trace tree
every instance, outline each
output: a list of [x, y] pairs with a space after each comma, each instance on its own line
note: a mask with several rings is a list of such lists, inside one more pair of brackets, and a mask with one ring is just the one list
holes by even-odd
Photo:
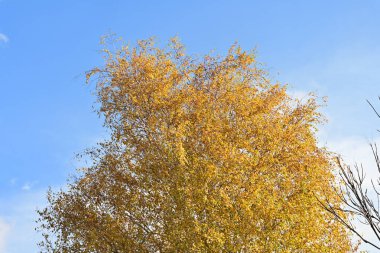
[[167, 48], [161, 49], [155, 46], [152, 40], [140, 41], [134, 49], [124, 46], [115, 52], [106, 50], [106, 65], [88, 72], [88, 79], [97, 77], [96, 93], [100, 106], [99, 112], [105, 119], [105, 124], [111, 135], [109, 140], [86, 152], [93, 161], [92, 165], [83, 169], [68, 185], [67, 189], [48, 193], [48, 206], [40, 212], [40, 227], [46, 240], [40, 244], [45, 252], [280, 252], [349, 252], [352, 248], [347, 230], [333, 219], [318, 203], [315, 197], [327, 193], [333, 204], [340, 205], [340, 200], [334, 194], [331, 184], [335, 184], [334, 169], [329, 152], [317, 146], [315, 135], [316, 127], [321, 121], [316, 98], [311, 96], [304, 102], [293, 99], [286, 93], [286, 86], [271, 82], [266, 74], [255, 61], [255, 54], [246, 52], [236, 45], [231, 48], [225, 57], [208, 55], [200, 59], [185, 55], [183, 46], [174, 39]]
[[[324, 201], [321, 201], [322, 206], [329, 212], [348, 229], [358, 236], [364, 242], [379, 250], [380, 250], [380, 175], [376, 180], [371, 179], [372, 188], [365, 187], [365, 175], [363, 166], [356, 164], [352, 167], [343, 163], [341, 159], [337, 157], [340, 178], [343, 183], [339, 187], [335, 189], [336, 194], [344, 204], [343, 206], [334, 204], [326, 197]], [[368, 238], [368, 236], [364, 236], [351, 220], [346, 219], [346, 214], [355, 215], [356, 220], [366, 225], [373, 234], [375, 239], [375, 241]], [[378, 173], [380, 173], [380, 159], [376, 143], [370, 145]], [[367, 100], [368, 103], [380, 119], [380, 115], [372, 104]]]

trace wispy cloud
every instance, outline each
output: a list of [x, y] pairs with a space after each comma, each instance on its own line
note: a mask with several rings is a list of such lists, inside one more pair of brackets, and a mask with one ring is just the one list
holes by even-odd
[[[342, 139], [340, 139], [328, 142], [327, 145], [331, 150], [338, 153], [343, 159], [344, 163], [352, 167], [356, 164], [363, 167], [364, 172], [366, 176], [364, 183], [364, 187], [369, 190], [368, 191], [369, 196], [376, 202], [377, 196], [373, 190], [371, 180], [376, 181], [379, 175], [373, 155], [369, 143], [380, 143], [380, 138], [369, 140], [361, 137], [355, 136], [349, 136]], [[370, 226], [363, 224], [357, 220], [354, 220], [353, 224], [354, 224], [361, 235], [368, 239], [372, 242], [376, 242], [378, 241], [375, 235], [371, 230]], [[360, 250], [368, 250], [368, 252], [372, 252], [373, 248], [367, 244], [363, 243], [360, 247]]]
[[9, 233], [10, 227], [10, 225], [5, 222], [1, 219], [0, 220], [0, 253], [5, 253], [6, 251], [6, 246], [7, 238]]
[[29, 191], [31, 189], [31, 185], [29, 183], [25, 183], [22, 187], [22, 190]]
[[0, 42], [6, 43], [9, 42], [9, 38], [5, 35], [6, 34], [0, 33]]
[[36, 221], [38, 217], [36, 210], [42, 208], [47, 205], [46, 200], [46, 189], [33, 190], [33, 188], [29, 191], [21, 191], [17, 194], [12, 196], [6, 196], [0, 197], [0, 253], [15, 253], [38, 252], [37, 242], [42, 241], [42, 236], [34, 230], [37, 225], [35, 221]]
[[17, 183], [18, 179], [16, 178], [12, 178], [9, 182], [11, 186], [15, 186]]
[[33, 186], [35, 186], [38, 182], [39, 181], [34, 181], [32, 182], [27, 182], [23, 185], [21, 189], [25, 191], [27, 191], [31, 190]]
[[380, 143], [380, 138], [372, 139], [367, 139], [362, 137], [356, 136], [348, 136], [343, 139], [337, 139], [327, 142], [327, 147], [329, 147], [331, 151], [335, 152], [340, 155], [344, 162], [346, 164], [352, 167], [356, 164], [363, 167], [366, 177], [365, 186], [371, 188], [372, 186], [370, 179], [375, 179], [379, 176], [375, 161], [370, 147], [370, 143]]

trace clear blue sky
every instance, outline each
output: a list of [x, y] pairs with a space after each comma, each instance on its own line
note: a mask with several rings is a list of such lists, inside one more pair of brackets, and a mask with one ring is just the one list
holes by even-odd
[[[329, 98], [328, 106], [323, 109], [329, 119], [329, 123], [323, 127], [319, 135], [321, 143], [349, 155], [365, 149], [367, 141], [377, 139], [376, 130], [379, 123], [364, 100], [369, 99], [380, 105], [376, 100], [380, 92], [380, 1], [282, 1], [163, 1], [72, 0], [60, 1], [42, 1], [0, 0], [0, 134], [1, 138], [0, 151], [0, 253], [23, 253], [36, 251], [35, 245], [37, 238], [33, 230], [34, 209], [44, 204], [44, 194], [48, 186], [60, 187], [78, 164], [74, 154], [93, 145], [106, 135], [101, 122], [92, 109], [95, 100], [91, 93], [94, 87], [85, 85], [84, 72], [95, 66], [102, 65], [99, 42], [99, 37], [112, 31], [133, 44], [136, 40], [156, 36], [162, 43], [178, 34], [190, 54], [202, 54], [214, 50], [222, 55], [236, 40], [246, 49], [257, 48], [259, 61], [264, 63], [274, 80], [289, 84], [291, 92], [299, 96], [310, 91]], [[358, 158], [367, 159], [364, 154]]]

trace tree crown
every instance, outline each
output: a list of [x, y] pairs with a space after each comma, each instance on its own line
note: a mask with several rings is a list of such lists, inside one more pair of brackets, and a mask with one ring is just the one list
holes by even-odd
[[97, 96], [100, 106], [99, 113], [105, 117], [105, 126], [110, 129], [111, 137], [97, 148], [89, 151], [94, 163], [71, 183], [68, 190], [49, 194], [49, 206], [40, 212], [42, 228], [55, 233], [54, 246], [48, 238], [46, 249], [68, 252], [304, 252], [348, 252], [351, 246], [346, 230], [334, 221], [318, 204], [315, 195], [330, 194], [333, 202], [340, 204], [330, 187], [334, 182], [334, 172], [329, 153], [316, 145], [315, 130], [321, 118], [315, 97], [311, 96], [304, 102], [291, 98], [286, 92], [286, 86], [271, 82], [267, 74], [256, 61], [254, 53], [248, 53], [235, 44], [224, 57], [207, 55], [200, 59], [186, 55], [183, 46], [174, 38], [166, 49], [155, 47], [153, 40], [140, 41], [135, 48], [124, 46], [115, 52], [106, 50], [106, 66], [89, 71], [88, 78], [97, 77]]

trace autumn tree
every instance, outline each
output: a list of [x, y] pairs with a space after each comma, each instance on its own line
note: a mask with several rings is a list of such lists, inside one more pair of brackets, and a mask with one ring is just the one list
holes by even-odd
[[46, 240], [41, 243], [43, 251], [50, 252], [289, 252], [348, 252], [352, 250], [348, 232], [319, 205], [316, 196], [327, 193], [334, 204], [339, 205], [341, 200], [335, 196], [331, 186], [335, 184], [334, 169], [330, 155], [325, 149], [317, 146], [315, 134], [316, 127], [321, 121], [316, 98], [311, 96], [304, 102], [291, 98], [286, 91], [286, 86], [270, 81], [265, 71], [257, 64], [253, 53], [244, 51], [238, 46], [233, 46], [224, 57], [209, 55], [199, 58], [185, 55], [183, 46], [175, 40], [162, 50], [151, 41], [146, 39], [133, 48], [122, 46], [120, 50], [113, 51], [105, 50], [106, 65], [89, 72], [88, 79], [97, 80], [96, 92], [99, 103], [99, 110], [111, 135], [109, 140], [86, 152], [94, 164], [82, 169], [64, 190], [48, 193], [48, 206], [40, 212], [40, 227]]

